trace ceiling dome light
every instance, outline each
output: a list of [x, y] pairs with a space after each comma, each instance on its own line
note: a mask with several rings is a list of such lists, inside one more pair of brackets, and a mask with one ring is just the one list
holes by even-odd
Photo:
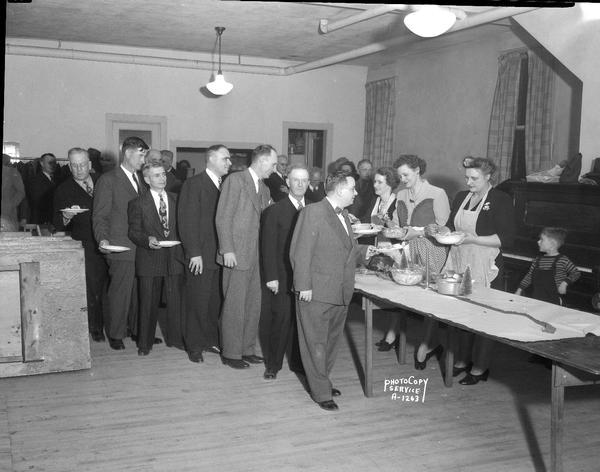
[[206, 87], [212, 94], [217, 95], [225, 95], [230, 92], [233, 88], [233, 84], [226, 81], [222, 73], [221, 66], [221, 36], [225, 28], [223, 27], [215, 27], [216, 32], [218, 37], [219, 49], [219, 65], [218, 72], [215, 76], [213, 81], [209, 82]]
[[448, 9], [437, 5], [423, 5], [417, 10], [409, 14], [404, 17], [404, 24], [410, 31], [419, 36], [428, 38], [438, 36], [449, 30], [454, 24], [456, 20], [456, 15]]

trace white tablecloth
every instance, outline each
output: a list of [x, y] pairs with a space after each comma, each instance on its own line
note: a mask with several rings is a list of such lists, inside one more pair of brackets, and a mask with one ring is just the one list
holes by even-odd
[[[377, 297], [419, 312], [433, 315], [437, 318], [467, 327], [473, 330], [500, 337], [518, 341], [540, 341], [566, 338], [583, 337], [589, 332], [600, 335], [600, 317], [592, 313], [575, 310], [517, 295], [492, 289], [474, 288], [473, 294], [465, 297], [475, 302], [487, 305], [495, 308], [486, 308], [463, 301], [458, 298], [439, 294], [432, 289], [426, 290], [421, 286], [402, 286], [374, 275], [357, 274], [355, 288], [373, 295]], [[494, 309], [526, 313], [538, 320], [549, 323], [557, 329], [553, 334], [542, 331], [542, 326], [521, 315], [503, 313]]]

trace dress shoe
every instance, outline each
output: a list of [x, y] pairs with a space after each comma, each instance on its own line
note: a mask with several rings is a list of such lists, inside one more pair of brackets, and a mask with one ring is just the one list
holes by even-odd
[[211, 346], [209, 347], [204, 349], [204, 352], [208, 352], [216, 354], [220, 354], [221, 352], [220, 348], [217, 346]]
[[414, 353], [414, 365], [416, 370], [423, 370], [426, 368], [427, 362], [430, 358], [434, 356], [439, 359], [443, 351], [442, 345], [438, 345], [436, 348], [426, 354], [425, 360], [422, 362], [417, 360], [417, 356], [418, 348]]
[[378, 351], [382, 352], [386, 352], [391, 350], [393, 348], [397, 348], [399, 344], [399, 339], [397, 336], [393, 343], [389, 343], [385, 340], [382, 340], [378, 347]]
[[453, 367], [453, 377], [455, 377], [459, 375], [464, 372], [468, 372], [471, 368], [473, 364], [471, 362], [466, 365], [467, 366], [461, 367]]
[[466, 374], [464, 378], [459, 381], [459, 384], [464, 385], [474, 385], [478, 383], [480, 381], [487, 381], [487, 380], [489, 373], [489, 369], [486, 369], [482, 374], [476, 375], [469, 373]]
[[224, 357], [222, 357], [222, 363], [231, 367], [235, 369], [243, 369], [251, 367], [248, 363], [243, 360], [239, 359], [232, 359]]
[[331, 392], [333, 397], [336, 397], [341, 396], [341, 391], [333, 387]]
[[332, 400], [325, 400], [327, 401], [318, 402], [318, 404], [321, 408], [325, 410], [330, 411], [338, 410], [338, 405]]
[[187, 353], [188, 357], [191, 362], [199, 363], [204, 362], [202, 352], [196, 351], [190, 351]]
[[160, 344], [164, 341], [160, 338], [156, 337], [155, 336], [153, 344], [154, 343], [155, 344]]
[[375, 343], [375, 346], [379, 347], [380, 346], [384, 343], [386, 343], [386, 342], [385, 338], [384, 338], [380, 340]]
[[111, 337], [108, 338], [110, 347], [115, 350], [124, 350], [125, 348], [123, 341], [120, 339], [109, 338]]
[[91, 332], [90, 333], [93, 341], [98, 342], [102, 342], [106, 340], [105, 335], [100, 331], [101, 332], [95, 331]]
[[148, 349], [140, 349], [142, 348], [138, 349], [138, 356], [145, 356], [149, 355], [150, 350]]
[[264, 375], [263, 374], [264, 379], [268, 380], [272, 380], [276, 379], [277, 373], [276, 371], [268, 369], [266, 369]]
[[254, 355], [248, 355], [242, 356], [242, 360], [252, 364], [259, 364], [264, 363], [264, 358], [261, 357], [253, 354]]

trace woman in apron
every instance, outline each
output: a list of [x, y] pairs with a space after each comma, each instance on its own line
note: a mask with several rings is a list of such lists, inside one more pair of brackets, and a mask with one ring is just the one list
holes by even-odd
[[[399, 191], [396, 197], [396, 211], [393, 216], [392, 222], [388, 222], [390, 227], [402, 227], [405, 231], [404, 240], [408, 242], [408, 246], [405, 250], [407, 254], [407, 259], [424, 264], [429, 261], [430, 273], [438, 273], [446, 260], [447, 250], [445, 246], [439, 245], [436, 241], [425, 236], [425, 227], [430, 224], [445, 224], [450, 213], [450, 206], [445, 190], [432, 185], [422, 177], [426, 169], [426, 162], [422, 159], [415, 155], [401, 155], [394, 164], [398, 177], [405, 187]], [[427, 360], [431, 355], [440, 353], [439, 349], [432, 350], [430, 346], [436, 330], [437, 323], [430, 320], [425, 320], [425, 336], [420, 346], [415, 352], [415, 367], [421, 370], [425, 368]], [[396, 328], [398, 317], [392, 319], [386, 337], [379, 342], [379, 350], [385, 351], [389, 350], [397, 338]]]
[[[511, 198], [506, 194], [492, 187], [490, 180], [496, 168], [491, 159], [467, 157], [463, 160], [463, 164], [468, 191], [460, 192], [455, 199], [447, 228], [440, 228], [441, 233], [451, 230], [464, 232], [465, 236], [462, 241], [451, 247], [444, 270], [453, 270], [461, 274], [469, 265], [474, 285], [501, 289], [503, 285], [503, 270], [501, 248], [512, 244], [515, 232], [514, 219], [514, 211]], [[455, 376], [466, 371], [466, 376], [458, 382], [463, 385], [472, 385], [486, 380], [489, 373], [488, 368], [494, 341], [479, 337], [473, 342], [473, 335], [463, 332], [453, 372]], [[468, 361], [472, 356], [473, 362]]]

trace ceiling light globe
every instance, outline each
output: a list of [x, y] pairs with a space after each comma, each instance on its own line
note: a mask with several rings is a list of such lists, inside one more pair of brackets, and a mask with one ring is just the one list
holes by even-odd
[[223, 74], [217, 74], [213, 81], [209, 82], [206, 86], [211, 93], [215, 95], [225, 95], [229, 93], [233, 88], [233, 84], [226, 82]]
[[441, 7], [437, 5], [424, 5], [417, 10], [409, 14], [404, 17], [404, 24], [410, 31], [419, 36], [424, 37], [436, 37], [448, 31], [454, 24], [456, 20], [456, 16], [453, 12], [446, 8]]

